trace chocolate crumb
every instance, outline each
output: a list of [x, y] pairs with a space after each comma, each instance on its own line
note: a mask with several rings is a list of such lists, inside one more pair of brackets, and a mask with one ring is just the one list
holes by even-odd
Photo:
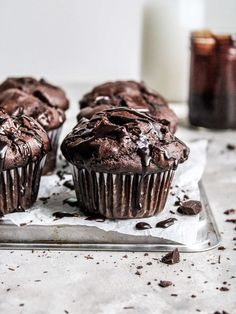
[[70, 206], [74, 207], [78, 206], [78, 201], [74, 198], [68, 198], [63, 200], [63, 204], [66, 204]]
[[135, 275], [136, 275], [140, 276], [141, 274], [141, 272], [137, 271], [136, 270]]
[[228, 143], [230, 144], [227, 144], [226, 148], [229, 150], [235, 150], [235, 145]]
[[156, 224], [156, 228], [164, 228], [164, 229], [169, 227], [175, 223], [176, 220], [177, 222], [177, 219], [175, 218], [168, 218], [168, 219], [161, 221]]
[[65, 217], [78, 217], [78, 214], [77, 213], [73, 213], [59, 212], [55, 212], [51, 215], [57, 219], [61, 219]]
[[220, 246], [219, 245], [218, 250], [224, 250], [227, 249], [223, 246]]
[[146, 265], [150, 266], [151, 264], [152, 266], [152, 262], [147, 262]]
[[182, 203], [178, 209], [177, 208], [178, 213], [185, 215], [195, 215], [201, 212], [202, 208], [202, 205], [200, 201], [193, 200], [189, 200], [187, 201]]
[[135, 227], [136, 227], [137, 230], [141, 230], [150, 229], [152, 228], [151, 225], [145, 222], [141, 222], [137, 223]]
[[158, 285], [163, 288], [167, 287], [172, 285], [172, 282], [170, 281], [163, 281], [161, 279]]
[[235, 214], [236, 212], [236, 210], [234, 209], [229, 209], [223, 212], [225, 213], [223, 214], [228, 215]]
[[229, 291], [229, 288], [223, 286], [218, 290], [223, 291]]
[[142, 267], [144, 266], [138, 266], [135, 268], [140, 269], [144, 268]]
[[174, 264], [179, 262], [180, 260], [180, 255], [178, 250], [176, 247], [176, 249], [168, 253], [164, 256], [162, 257], [161, 262], [167, 264]]
[[236, 219], [227, 219], [226, 222], [230, 222], [231, 223], [236, 224]]
[[64, 182], [63, 185], [69, 189], [72, 190], [76, 189], [75, 188], [73, 183], [72, 180], [68, 180]]
[[100, 214], [98, 213], [96, 214], [94, 214], [89, 216], [85, 218], [85, 220], [92, 221], [100, 222], [104, 222], [106, 218]]
[[196, 295], [192, 294], [194, 295], [191, 295], [191, 298], [196, 298]]
[[177, 297], [179, 295], [177, 294], [171, 294], [171, 296]]

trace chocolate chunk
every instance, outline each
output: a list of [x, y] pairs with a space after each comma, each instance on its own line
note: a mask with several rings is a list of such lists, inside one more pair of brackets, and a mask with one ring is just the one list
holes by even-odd
[[223, 214], [228, 215], [235, 214], [236, 212], [236, 210], [234, 209], [229, 209], [223, 212], [225, 213]]
[[176, 249], [168, 253], [164, 256], [162, 257], [161, 262], [167, 264], [174, 264], [179, 262], [180, 260], [180, 255], [178, 250], [176, 247]]
[[227, 144], [226, 148], [229, 150], [235, 150], [235, 145], [231, 144]]
[[68, 180], [64, 182], [63, 185], [71, 190], [74, 190], [75, 188], [73, 182], [70, 180]]
[[63, 200], [63, 204], [66, 204], [71, 206], [74, 207], [78, 206], [78, 201], [74, 198], [68, 198]]
[[141, 230], [150, 229], [152, 228], [151, 225], [145, 222], [141, 222], [137, 223], [135, 227], [136, 227], [137, 230]]
[[174, 224], [175, 220], [176, 221], [178, 220], [175, 218], [168, 218], [168, 219], [161, 221], [156, 224], [156, 228], [167, 228]]
[[223, 246], [220, 246], [219, 245], [218, 250], [224, 250], [227, 249]]
[[98, 213], [96, 214], [94, 214], [85, 218], [85, 220], [91, 221], [93, 220], [97, 222], [104, 222], [106, 218], [100, 214]]
[[190, 201], [183, 202], [177, 210], [180, 213], [184, 215], [195, 215], [201, 212], [202, 208], [202, 205], [200, 201], [192, 200], [188, 200]]
[[77, 217], [79, 216], [75, 213], [58, 212], [54, 212], [53, 214], [53, 218], [54, 217], [58, 219], [60, 219], [66, 217]]
[[227, 219], [226, 222], [230, 222], [231, 223], [236, 224], [236, 219]]
[[159, 286], [164, 288], [172, 285], [172, 282], [170, 281], [164, 281], [160, 280], [159, 285], [158, 283]]

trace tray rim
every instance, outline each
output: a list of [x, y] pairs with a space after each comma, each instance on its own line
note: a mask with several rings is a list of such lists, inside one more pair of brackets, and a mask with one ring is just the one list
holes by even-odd
[[[180, 252], [190, 253], [194, 253], [208, 251], [215, 248], [220, 245], [221, 241], [221, 236], [211, 209], [206, 193], [202, 180], [199, 180], [199, 187], [201, 194], [201, 201], [204, 203], [207, 224], [207, 228], [208, 240], [201, 243], [197, 243], [193, 245], [189, 246], [173, 242], [165, 243], [131, 243], [127, 244], [121, 243], [81, 243], [77, 242], [66, 243], [39, 242], [41, 241], [33, 242], [2, 242], [0, 234], [0, 250], [47, 250], [88, 251], [99, 251], [142, 252], [161, 252], [170, 251], [176, 248], [178, 248]], [[63, 228], [63, 225], [54, 226], [52, 227], [59, 228]], [[14, 224], [3, 224], [6, 226], [8, 225], [9, 227]], [[39, 226], [47, 228], [51, 226]]]

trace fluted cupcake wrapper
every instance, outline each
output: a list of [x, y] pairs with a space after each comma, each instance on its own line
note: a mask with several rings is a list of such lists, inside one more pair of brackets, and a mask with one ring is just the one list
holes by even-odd
[[58, 128], [47, 132], [51, 145], [51, 150], [52, 151], [48, 152], [42, 174], [45, 175], [52, 173], [55, 170], [56, 166], [57, 154], [59, 138], [62, 130], [62, 126]]
[[35, 162], [30, 162], [25, 166], [3, 171], [0, 174], [0, 213], [7, 214], [16, 211], [21, 211], [28, 208], [36, 201], [38, 193], [41, 175], [42, 171], [45, 161], [45, 156], [43, 158]]
[[163, 210], [165, 205], [171, 183], [175, 172], [172, 170], [151, 174], [147, 174], [143, 175], [139, 174], [118, 174], [94, 172], [90, 172], [85, 169], [79, 169], [73, 165], [73, 176], [76, 193], [80, 209], [90, 214], [99, 213], [108, 218], [117, 218], [121, 219], [128, 218], [138, 218], [147, 217], [155, 215]]

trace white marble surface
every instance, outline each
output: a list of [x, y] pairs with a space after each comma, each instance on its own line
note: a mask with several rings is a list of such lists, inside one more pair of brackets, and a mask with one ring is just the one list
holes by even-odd
[[[142, 253], [102, 252], [16, 251], [0, 251], [0, 314], [34, 313], [38, 314], [45, 313], [60, 314], [71, 313], [159, 313], [168, 314], [179, 313], [183, 314], [196, 313], [212, 314], [216, 311], [225, 311], [231, 314], [236, 312], [236, 277], [236, 259], [235, 242], [232, 237], [236, 237], [235, 224], [224, 222], [228, 218], [236, 218], [236, 216], [229, 217], [223, 214], [225, 210], [236, 206], [236, 150], [229, 151], [225, 148], [227, 143], [236, 144], [235, 132], [230, 131], [222, 132], [211, 132], [203, 130], [195, 130], [187, 128], [185, 120], [181, 119], [182, 126], [177, 133], [182, 139], [207, 138], [211, 140], [207, 166], [204, 176], [204, 182], [215, 217], [223, 239], [222, 244], [226, 249], [222, 251], [216, 249], [208, 252], [189, 254], [181, 253], [181, 263], [168, 266], [159, 262], [163, 253], [150, 253], [146, 256]], [[67, 90], [72, 100], [86, 89], [78, 90], [74, 87]], [[174, 285], [166, 288], [158, 287], [159, 280], [171, 280]], [[186, 107], [182, 105], [174, 106], [181, 117], [186, 116]], [[224, 292], [217, 289], [223, 286], [228, 287], [229, 291]], [[140, 275], [135, 274], [138, 266], [143, 266], [139, 269]], [[72, 117], [76, 115], [71, 111], [68, 115]]]

